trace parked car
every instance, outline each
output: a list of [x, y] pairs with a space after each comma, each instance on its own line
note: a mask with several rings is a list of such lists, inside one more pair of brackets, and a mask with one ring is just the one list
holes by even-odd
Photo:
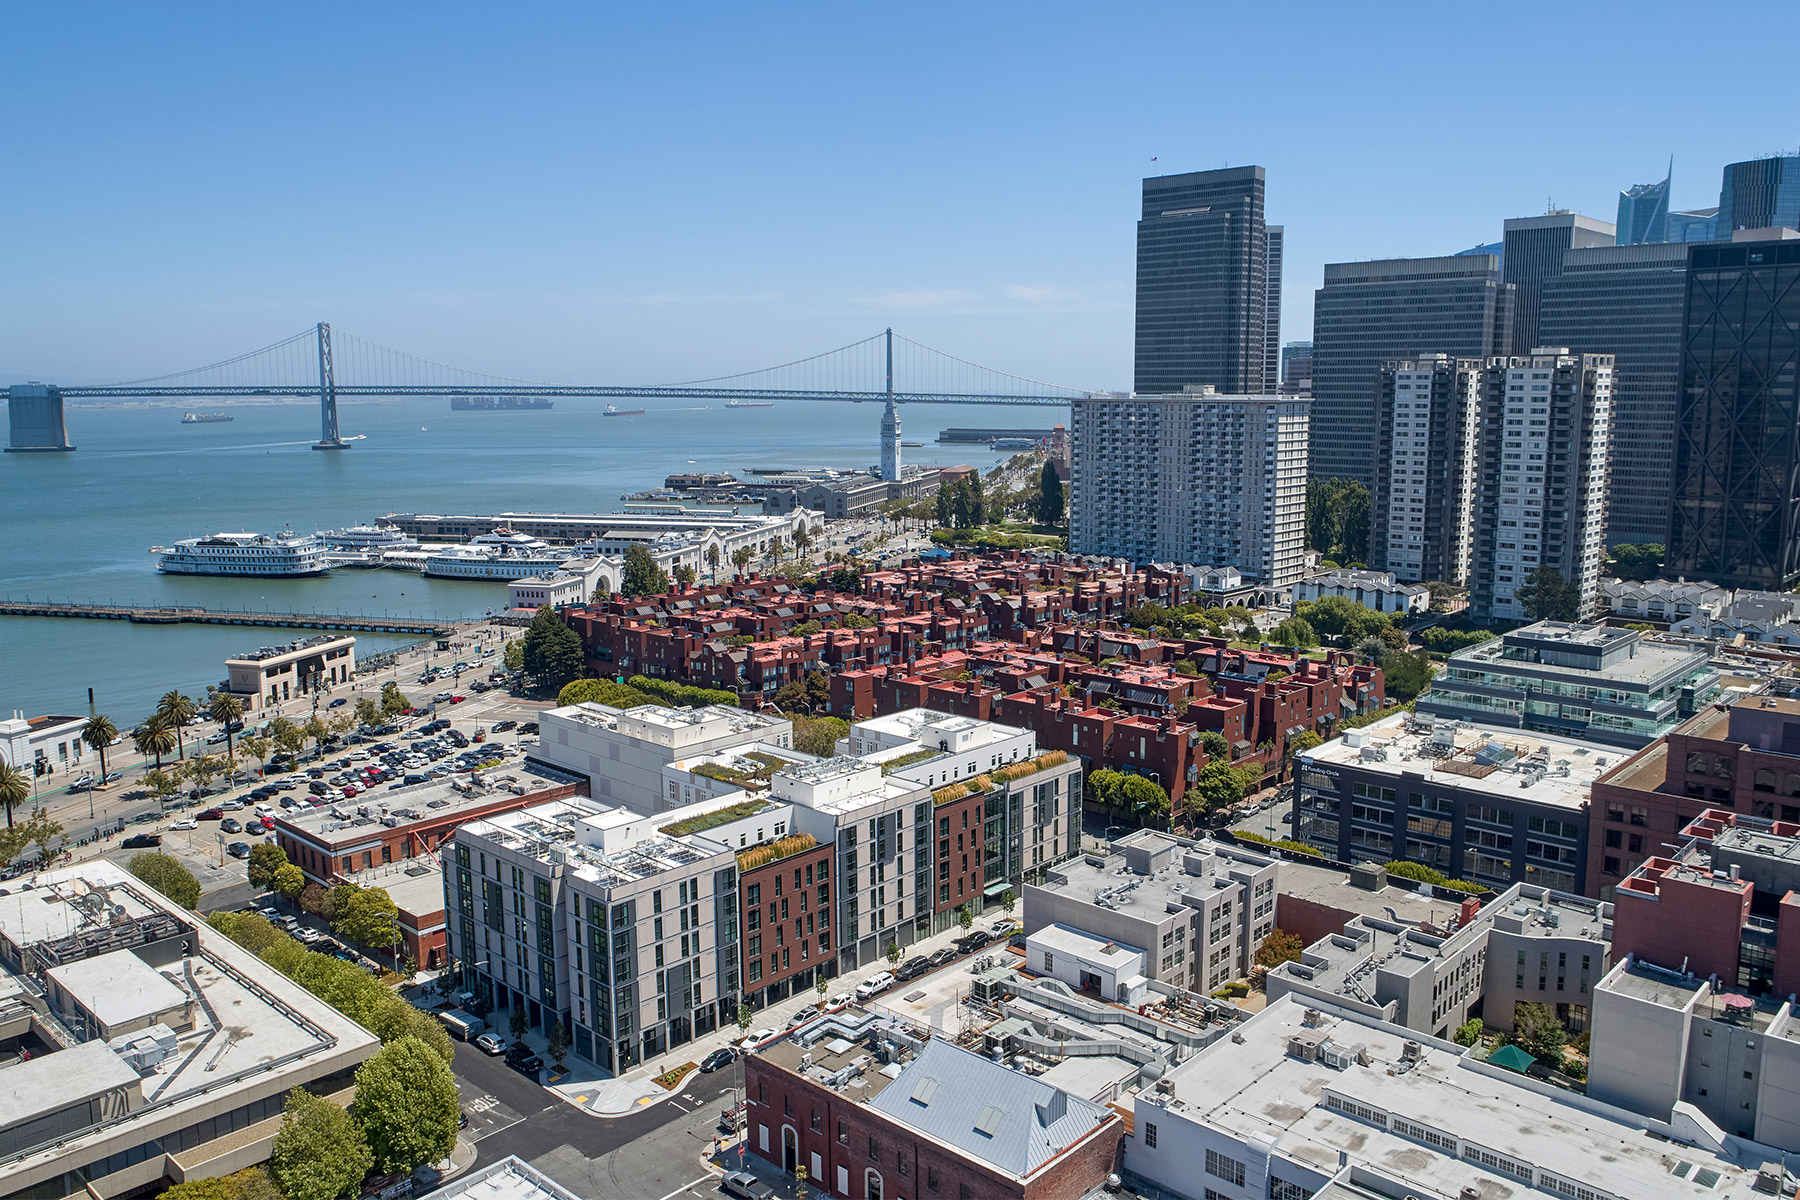
[[501, 1056], [506, 1054], [508, 1049], [508, 1041], [494, 1033], [485, 1033], [474, 1039], [474, 1045], [484, 1053], [493, 1056]]
[[724, 1047], [713, 1052], [701, 1061], [698, 1069], [703, 1073], [709, 1073], [730, 1065], [736, 1059], [736, 1051], [730, 1047]]
[[220, 820], [224, 817], [224, 813], [222, 809], [215, 806], [203, 810], [197, 815], [197, 819], [202, 820]]
[[810, 1021], [819, 1015], [816, 1009], [809, 1005], [797, 1010], [789, 1019], [787, 1026], [791, 1029]]
[[126, 849], [147, 849], [159, 847], [162, 842], [162, 838], [159, 834], [147, 833], [141, 833], [130, 836], [122, 841], [121, 846]]
[[906, 959], [897, 967], [894, 973], [897, 980], [902, 981], [908, 981], [926, 973], [932, 969], [928, 958], [921, 956], [914, 956]]
[[192, 830], [198, 828], [198, 821], [192, 817], [188, 817], [173, 822], [169, 827], [171, 831], [177, 831]]
[[847, 992], [841, 992], [833, 995], [829, 998], [825, 1006], [825, 1012], [832, 1013], [843, 1011], [852, 1001], [852, 996]]
[[937, 968], [947, 965], [955, 960], [958, 955], [956, 947], [943, 947], [932, 954], [928, 960], [933, 968]]
[[964, 954], [969, 954], [986, 946], [994, 939], [988, 931], [976, 929], [955, 940], [955, 944], [960, 952]]
[[235, 834], [243, 832], [244, 828], [243, 824], [234, 818], [224, 818], [221, 824], [221, 831], [228, 834]]
[[513, 1043], [508, 1048], [504, 1059], [508, 1065], [525, 1074], [535, 1077], [545, 1067], [542, 1059], [523, 1043]]
[[893, 986], [896, 981], [892, 973], [884, 971], [871, 976], [856, 987], [855, 992], [856, 998], [861, 1001], [866, 1001], [884, 992]]
[[233, 857], [242, 859], [246, 859], [250, 856], [251, 848], [249, 844], [242, 841], [231, 843], [228, 849], [228, 853]]
[[995, 940], [1003, 940], [1009, 938], [1019, 931], [1023, 927], [1019, 921], [1008, 918], [996, 922], [989, 926], [988, 932]]
[[721, 1189], [726, 1193], [741, 1200], [770, 1200], [775, 1194], [773, 1189], [750, 1172], [744, 1171], [734, 1171], [726, 1174], [721, 1181]]

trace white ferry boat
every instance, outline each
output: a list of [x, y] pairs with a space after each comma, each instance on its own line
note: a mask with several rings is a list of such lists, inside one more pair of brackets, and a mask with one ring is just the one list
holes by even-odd
[[316, 535], [327, 548], [333, 565], [379, 567], [384, 566], [384, 555], [391, 551], [420, 549], [419, 541], [396, 528], [385, 525], [358, 525], [341, 529], [321, 531]]
[[553, 574], [569, 556], [567, 552], [554, 550], [544, 541], [503, 527], [474, 538], [468, 544], [452, 546], [425, 559], [422, 573], [428, 577], [505, 581]]
[[291, 532], [269, 535], [246, 532], [223, 532], [203, 537], [183, 540], [160, 552], [158, 570], [163, 573], [218, 576], [270, 577], [306, 577], [325, 573], [331, 565], [326, 547], [317, 535], [299, 535]]

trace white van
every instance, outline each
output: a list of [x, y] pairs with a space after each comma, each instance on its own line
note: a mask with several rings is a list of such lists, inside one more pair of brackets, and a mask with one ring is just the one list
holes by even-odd
[[856, 998], [860, 1001], [866, 1001], [887, 990], [895, 984], [896, 980], [892, 973], [883, 971], [867, 979], [857, 986], [855, 990]]

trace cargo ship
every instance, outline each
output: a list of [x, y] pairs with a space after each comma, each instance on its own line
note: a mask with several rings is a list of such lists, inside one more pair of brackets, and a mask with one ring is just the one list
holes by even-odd
[[749, 401], [732, 399], [726, 402], [723, 407], [730, 410], [745, 409], [765, 409], [775, 407], [774, 402], [766, 401]]
[[646, 411], [642, 408], [628, 409], [621, 409], [609, 403], [605, 408], [602, 415], [606, 417], [615, 417], [643, 415]]
[[204, 413], [184, 412], [180, 423], [187, 424], [222, 423], [233, 421], [235, 416], [221, 412]]
[[452, 411], [538, 411], [554, 409], [554, 401], [545, 397], [487, 396], [451, 397], [450, 406]]

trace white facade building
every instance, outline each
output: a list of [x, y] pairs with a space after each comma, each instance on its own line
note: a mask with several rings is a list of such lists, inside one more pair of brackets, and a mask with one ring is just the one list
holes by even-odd
[[1371, 501], [1370, 557], [1373, 563], [1409, 583], [1440, 580], [1461, 586], [1467, 580], [1474, 541], [1483, 383], [1481, 361], [1438, 354], [1384, 364], [1376, 407], [1376, 456]]
[[1630, 581], [1608, 577], [1601, 584], [1603, 603], [1611, 615], [1625, 621], [1672, 622], [1698, 617], [1717, 617], [1731, 601], [1730, 590], [1705, 581], [1671, 580]]
[[91, 749], [80, 738], [86, 719], [74, 716], [54, 715], [27, 718], [21, 710], [14, 710], [10, 718], [0, 722], [0, 760], [21, 771], [47, 776], [80, 764]]
[[1267, 587], [1285, 588], [1302, 577], [1310, 402], [1291, 398], [1215, 394], [1209, 387], [1169, 395], [1092, 395], [1072, 401], [1071, 547], [1076, 553], [1115, 556], [1139, 562], [1165, 561], [1233, 565]]
[[1294, 585], [1293, 597], [1295, 604], [1314, 602], [1328, 596], [1341, 596], [1373, 610], [1388, 613], [1424, 613], [1430, 608], [1430, 592], [1421, 584], [1400, 583], [1393, 572], [1340, 569], [1311, 575]]
[[620, 804], [643, 813], [662, 812], [679, 805], [665, 794], [663, 768], [673, 761], [764, 743], [784, 748], [792, 745], [792, 723], [786, 719], [727, 706], [675, 709], [649, 705], [623, 710], [593, 702], [545, 710], [540, 715], [540, 740], [532, 757], [562, 770], [588, 777], [592, 796], [601, 802]]

